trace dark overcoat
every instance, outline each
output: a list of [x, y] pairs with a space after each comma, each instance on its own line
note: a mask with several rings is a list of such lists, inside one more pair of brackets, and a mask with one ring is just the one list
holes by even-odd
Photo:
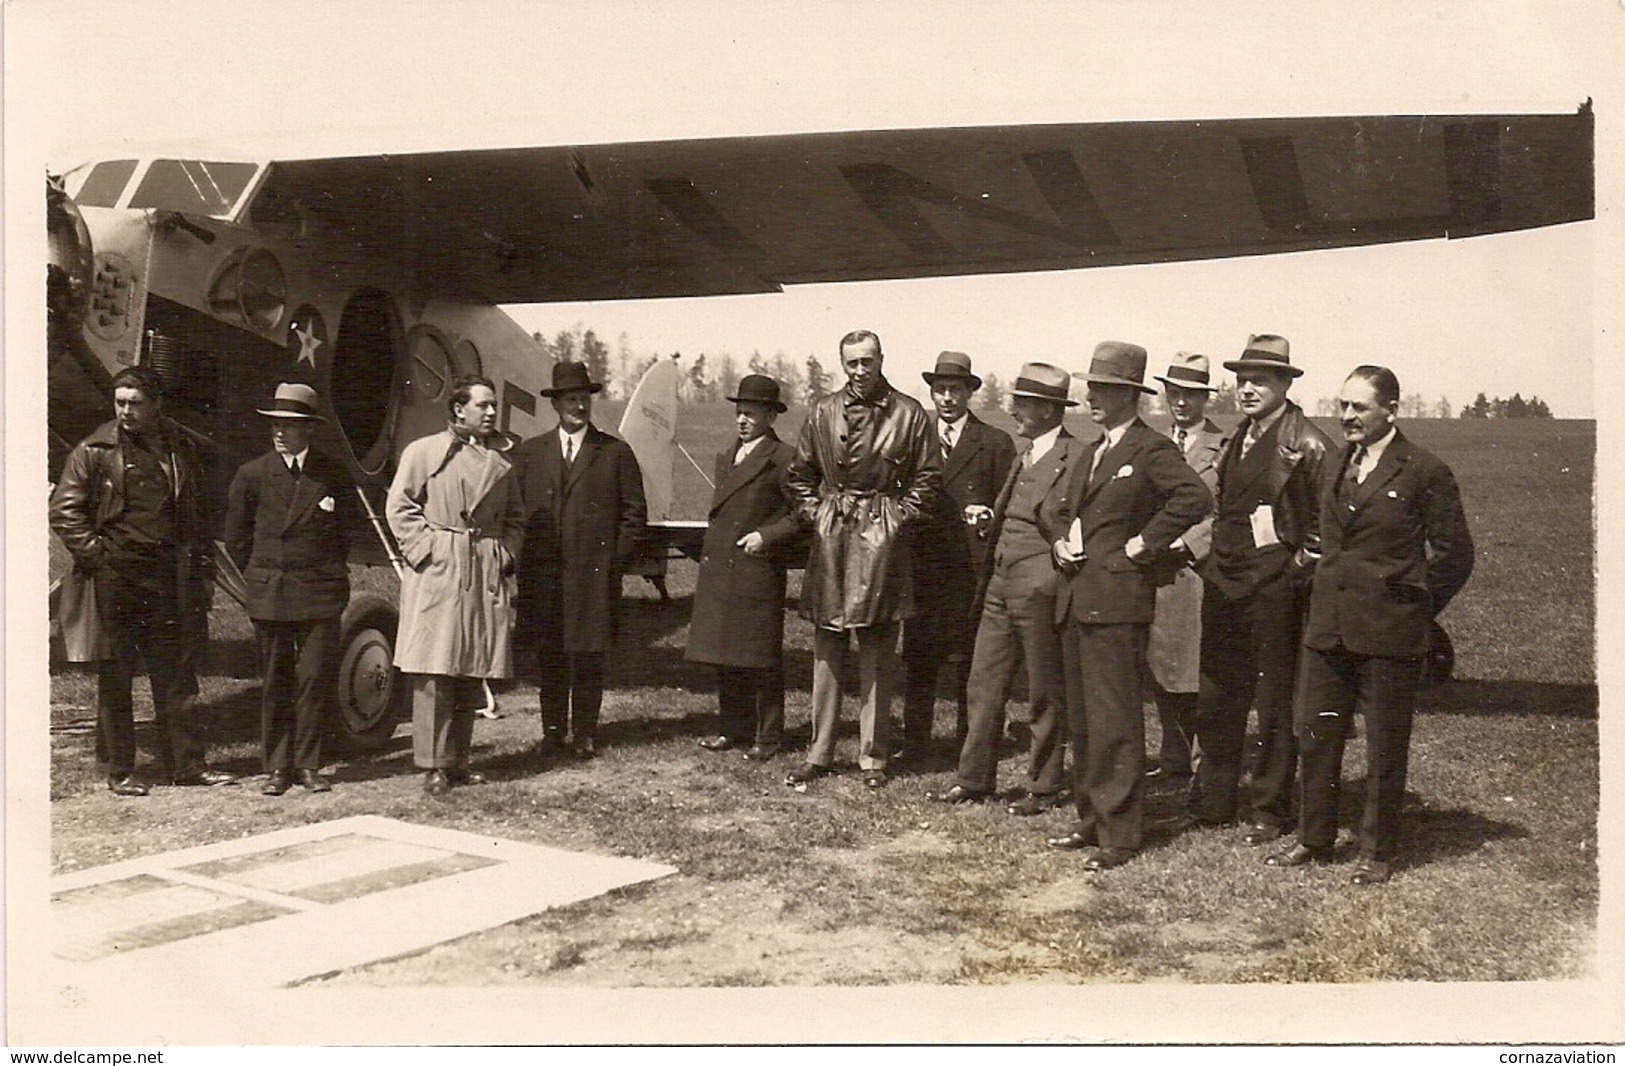
[[[1155, 589], [1171, 567], [1170, 542], [1211, 511], [1214, 497], [1172, 442], [1136, 417], [1116, 444], [1095, 464], [1095, 454], [1105, 437], [1077, 458], [1067, 494], [1069, 510], [1061, 513], [1064, 537], [1075, 518], [1080, 524], [1085, 560], [1064, 576], [1058, 587], [1056, 622], [1065, 623], [1068, 619], [1085, 624], [1148, 624], [1154, 619]], [[1147, 563], [1130, 560], [1124, 548], [1128, 540], [1139, 535], [1151, 557]]]
[[1390, 658], [1418, 657], [1426, 654], [1431, 621], [1464, 585], [1474, 565], [1474, 548], [1455, 478], [1447, 465], [1394, 430], [1395, 436], [1361, 485], [1347, 482], [1344, 475], [1353, 449], [1347, 445], [1322, 467], [1320, 483], [1320, 560], [1313, 575], [1305, 646], [1329, 651], [1340, 642], [1354, 654]]
[[282, 455], [272, 451], [240, 466], [230, 485], [224, 535], [227, 551], [243, 574], [247, 595], [247, 614], [259, 621], [295, 621], [340, 617], [349, 599], [348, 565], [349, 531], [358, 521], [353, 485], [343, 467], [311, 450], [299, 478], [295, 479]]
[[992, 542], [986, 526], [978, 528], [963, 521], [964, 507], [974, 504], [993, 508], [1014, 462], [1016, 449], [1008, 434], [968, 414], [952, 449], [944, 459], [942, 490], [936, 507], [911, 529], [915, 582], [915, 613], [955, 622], [953, 629], [938, 630], [950, 645], [946, 652], [971, 651], [981, 608], [975, 592], [982, 584]]
[[[769, 668], [782, 662], [786, 567], [791, 561], [787, 548], [801, 542], [787, 475], [796, 451], [770, 431], [742, 462], [734, 465], [732, 446], [717, 457], [715, 483], [696, 587], [686, 656], [687, 660], [736, 667]], [[767, 550], [763, 555], [748, 555], [736, 542], [751, 531], [760, 532]]]
[[606, 652], [613, 644], [622, 575], [639, 554], [646, 533], [647, 515], [641, 472], [631, 447], [625, 442], [589, 425], [580, 450], [566, 472], [557, 428], [522, 443], [512, 453], [525, 513], [525, 534], [519, 569], [519, 627], [516, 642], [523, 652], [553, 644], [572, 654]]
[[[941, 484], [942, 450], [922, 405], [883, 382], [874, 398], [857, 400], [844, 388], [822, 398], [812, 407], [799, 439], [789, 478], [799, 518], [814, 537], [802, 586], [801, 611], [808, 620], [819, 627], [847, 628], [886, 624], [914, 614], [913, 566], [906, 528], [935, 506]], [[863, 432], [849, 432], [851, 423], [865, 425]], [[871, 409], [862, 413], [847, 410], [860, 405]]]

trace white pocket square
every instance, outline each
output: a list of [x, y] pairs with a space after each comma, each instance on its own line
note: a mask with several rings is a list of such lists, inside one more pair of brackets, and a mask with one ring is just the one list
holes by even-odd
[[1112, 480], [1133, 476], [1134, 470], [1131, 464], [1123, 464], [1116, 472], [1113, 476]]
[[1387, 494], [1389, 498], [1396, 499], [1398, 498], [1398, 494], [1396, 490], [1389, 490]]
[[318, 501], [318, 507], [325, 512], [333, 512], [336, 507], [336, 502], [332, 496], [325, 496]]

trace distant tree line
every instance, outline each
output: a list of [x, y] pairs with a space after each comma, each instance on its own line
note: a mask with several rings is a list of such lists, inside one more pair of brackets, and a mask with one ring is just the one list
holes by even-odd
[[541, 331], [533, 332], [532, 338], [553, 360], [585, 362], [593, 380], [605, 384], [608, 398], [627, 399], [650, 366], [660, 357], [676, 360], [683, 370], [679, 379], [679, 399], [685, 402], [719, 401], [735, 394], [741, 377], [750, 373], [766, 374], [778, 380], [785, 403], [793, 405], [808, 404], [833, 387], [830, 375], [814, 353], [798, 360], [781, 349], [769, 357], [754, 350], [743, 368], [731, 353], [685, 355], [680, 352], [638, 354], [632, 347], [628, 334], [621, 333], [613, 350], [592, 330], [579, 324], [559, 331], [550, 339]]
[[1459, 418], [1542, 418], [1549, 419], [1553, 416], [1546, 402], [1536, 396], [1525, 401], [1517, 392], [1509, 399], [1499, 397], [1488, 399], [1485, 393], [1480, 392], [1472, 403], [1463, 407], [1460, 413]]
[[[1398, 411], [1400, 417], [1408, 419], [1419, 419], [1436, 418], [1447, 419], [1453, 417], [1454, 410], [1448, 398], [1442, 396], [1436, 401], [1430, 402], [1418, 392], [1401, 396]], [[1315, 415], [1322, 417], [1337, 417], [1339, 413], [1337, 401], [1334, 397], [1320, 397], [1316, 403]]]

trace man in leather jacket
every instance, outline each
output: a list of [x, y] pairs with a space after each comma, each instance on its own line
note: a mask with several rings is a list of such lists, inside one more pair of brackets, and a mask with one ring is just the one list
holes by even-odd
[[1320, 467], [1330, 447], [1329, 440], [1285, 394], [1302, 369], [1291, 365], [1288, 340], [1274, 334], [1253, 335], [1240, 359], [1223, 364], [1236, 373], [1238, 402], [1246, 416], [1220, 456], [1211, 552], [1202, 572], [1204, 583], [1201, 656], [1202, 684], [1196, 726], [1200, 757], [1193, 800], [1197, 820], [1208, 825], [1236, 821], [1248, 711], [1257, 711], [1261, 747], [1251, 773], [1249, 825], [1242, 840], [1253, 847], [1276, 839], [1291, 826], [1297, 747], [1292, 726], [1293, 695], [1310, 577], [1319, 552], [1318, 491]]
[[836, 725], [839, 717], [841, 675], [849, 640], [858, 641], [861, 700], [859, 765], [866, 785], [875, 789], [887, 784], [888, 731], [900, 622], [914, 613], [911, 555], [906, 530], [935, 507], [943, 473], [941, 451], [928, 415], [918, 402], [894, 389], [882, 375], [883, 354], [878, 336], [862, 329], [845, 335], [840, 344], [841, 363], [849, 379], [846, 387], [819, 400], [808, 414], [788, 476], [799, 519], [813, 534], [813, 545], [803, 580], [800, 608], [815, 627], [813, 729], [806, 764], [787, 775], [787, 785], [801, 785], [833, 769]]
[[149, 789], [134, 776], [136, 743], [131, 687], [137, 661], [146, 663], [156, 722], [156, 759], [167, 784], [211, 786], [236, 783], [236, 776], [204, 766], [205, 741], [190, 709], [195, 686], [189, 653], [206, 640], [208, 549], [199, 503], [201, 465], [195, 447], [182, 428], [162, 414], [161, 384], [152, 371], [128, 367], [112, 379], [115, 418], [97, 429], [71, 452], [50, 500], [49, 524], [75, 560], [63, 582], [60, 611], [69, 660], [98, 663], [97, 760], [104, 765], [110, 790], [118, 796], [145, 796]]

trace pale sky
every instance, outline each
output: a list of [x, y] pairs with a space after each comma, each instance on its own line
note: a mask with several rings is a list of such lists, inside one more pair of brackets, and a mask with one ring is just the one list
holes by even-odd
[[[1371, 3], [1333, 19], [1295, 5], [1164, 1], [1091, 4], [863, 3], [648, 4], [353, 2], [220, 3], [13, 0], [7, 6], [7, 181], [31, 191], [46, 164], [59, 168], [111, 148], [183, 143], [282, 156], [896, 126], [1282, 115], [1524, 111], [1568, 112], [1594, 96], [1602, 161], [1618, 96], [1611, 58], [1625, 53], [1625, 7], [1599, 0], [1556, 5]], [[1126, 339], [1149, 347], [1155, 370], [1178, 348], [1234, 358], [1251, 332], [1282, 332], [1308, 373], [1296, 390], [1305, 401], [1333, 393], [1349, 366], [1374, 360], [1394, 367], [1406, 391], [1465, 404], [1475, 393], [1541, 395], [1561, 417], [1592, 415], [1595, 222], [1522, 234], [1195, 263], [974, 278], [805, 286], [784, 295], [533, 307], [516, 311], [522, 325], [552, 333], [581, 321], [612, 342], [624, 330], [637, 351], [817, 352], [830, 367], [839, 335], [861, 326], [881, 333], [893, 378], [915, 380], [941, 348], [960, 348], [1003, 377], [1033, 358], [1081, 370], [1097, 340]]]

